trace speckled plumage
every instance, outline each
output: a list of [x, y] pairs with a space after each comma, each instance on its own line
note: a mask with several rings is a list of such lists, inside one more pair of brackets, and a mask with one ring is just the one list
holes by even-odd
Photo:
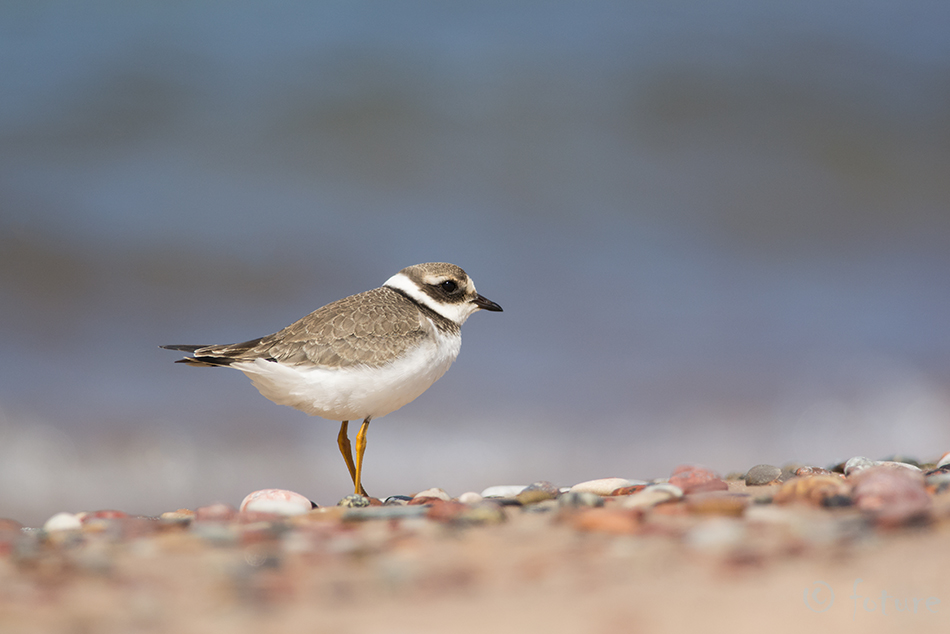
[[291, 365], [309, 364], [331, 368], [359, 365], [377, 367], [404, 353], [430, 335], [422, 320], [431, 316], [443, 330], [458, 332], [460, 326], [438, 315], [421, 313], [419, 306], [398, 291], [384, 286], [338, 300], [322, 307], [274, 334], [244, 343], [201, 347], [194, 350], [194, 359], [184, 360], [194, 365], [227, 365], [236, 361], [248, 361], [259, 358]]
[[[330, 303], [272, 335], [237, 344], [201, 346], [175, 345], [162, 347], [193, 353], [177, 362], [193, 365], [233, 367], [248, 376], [261, 394], [277, 404], [287, 405], [309, 414], [343, 422], [338, 442], [358, 492], [362, 492], [360, 473], [368, 423], [411, 402], [441, 377], [456, 358], [461, 344], [460, 327], [478, 309], [501, 311], [501, 307], [478, 294], [472, 281], [460, 267], [442, 262], [409, 266], [390, 278], [383, 286]], [[347, 420], [364, 420], [357, 441], [357, 457], [354, 463], [346, 434]]]

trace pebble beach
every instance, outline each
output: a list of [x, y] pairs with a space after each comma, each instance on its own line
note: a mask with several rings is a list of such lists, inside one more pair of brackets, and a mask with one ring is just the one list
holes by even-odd
[[541, 480], [529, 485], [500, 485], [452, 496], [439, 488], [381, 499], [349, 495], [335, 506], [319, 507], [299, 493], [274, 489], [251, 492], [244, 500], [133, 517], [117, 509], [56, 513], [39, 527], [23, 526], [13, 518], [0, 520], [0, 628], [4, 633], [85, 632], [664, 632], [939, 631], [950, 612], [950, 548], [950, 455], [922, 463], [908, 458], [877, 460], [855, 457], [836, 465], [756, 465], [726, 475], [695, 465], [682, 465], [663, 477], [645, 480], [610, 477], [563, 486]]

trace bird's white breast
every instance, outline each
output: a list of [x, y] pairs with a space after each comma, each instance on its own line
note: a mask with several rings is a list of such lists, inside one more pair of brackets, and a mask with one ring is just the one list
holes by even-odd
[[309, 414], [339, 421], [381, 417], [409, 403], [420, 395], [445, 373], [460, 352], [461, 335], [441, 332], [429, 322], [431, 336], [425, 338], [421, 344], [385, 365], [373, 367], [359, 365], [340, 368], [331, 368], [306, 364], [290, 365], [260, 359], [235, 363], [230, 366], [244, 372], [262, 394], [273, 402], [295, 408]]

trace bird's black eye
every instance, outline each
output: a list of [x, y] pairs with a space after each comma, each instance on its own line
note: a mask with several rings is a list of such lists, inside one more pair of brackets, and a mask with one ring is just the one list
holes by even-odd
[[441, 289], [447, 293], [451, 293], [455, 292], [458, 288], [456, 282], [450, 280], [446, 280], [440, 284]]

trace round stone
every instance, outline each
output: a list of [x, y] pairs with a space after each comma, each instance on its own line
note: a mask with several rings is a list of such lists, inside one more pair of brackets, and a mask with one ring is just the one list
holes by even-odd
[[514, 498], [527, 487], [524, 485], [495, 485], [487, 488], [481, 492], [482, 498]]
[[850, 495], [851, 485], [839, 474], [830, 475], [815, 475], [804, 477], [797, 477], [785, 482], [775, 495], [773, 501], [778, 504], [783, 504], [795, 502], [805, 502], [817, 505], [823, 504], [825, 499], [842, 496], [846, 497]]
[[64, 512], [60, 512], [49, 518], [43, 525], [43, 529], [48, 532], [53, 532], [71, 530], [78, 530], [82, 528], [81, 518], [76, 514]]
[[247, 495], [242, 502], [239, 511], [244, 512], [253, 512], [273, 514], [287, 516], [299, 515], [310, 511], [315, 505], [306, 497], [293, 491], [277, 489], [266, 489], [253, 492]]
[[614, 491], [618, 489], [631, 486], [639, 482], [631, 481], [626, 479], [613, 477], [615, 478], [605, 478], [581, 482], [572, 486], [570, 492], [588, 492], [603, 496], [609, 496]]
[[914, 465], [908, 463], [893, 461], [879, 461], [871, 460], [865, 457], [858, 456], [848, 460], [845, 464], [844, 469], [845, 475], [850, 476], [870, 467], [882, 466], [894, 469], [901, 469], [913, 472], [922, 473], [921, 469]]
[[483, 500], [483, 496], [476, 492], [470, 492], [472, 491], [463, 493], [459, 497], [459, 501], [465, 504], [477, 504]]
[[525, 506], [538, 503], [547, 500], [552, 500], [557, 498], [559, 494], [559, 488], [548, 481], [539, 481], [530, 485], [517, 495], [516, 498], [521, 504]]
[[450, 501], [451, 497], [441, 488], [431, 488], [413, 495], [413, 499], [420, 498], [433, 498], [445, 501]]
[[695, 493], [722, 490], [728, 490], [728, 485], [714, 471], [700, 466], [690, 465], [683, 465], [675, 469], [669, 480], [670, 484], [677, 486], [687, 493]]
[[856, 505], [859, 509], [872, 515], [879, 523], [892, 526], [902, 524], [925, 517], [930, 510], [931, 500], [926, 490], [924, 478], [920, 474], [904, 469], [897, 469], [878, 466], [863, 470], [855, 476], [854, 497]]
[[753, 467], [746, 473], [745, 482], [746, 486], [761, 486], [778, 483], [782, 475], [782, 469], [776, 466], [765, 464], [760, 464]]

